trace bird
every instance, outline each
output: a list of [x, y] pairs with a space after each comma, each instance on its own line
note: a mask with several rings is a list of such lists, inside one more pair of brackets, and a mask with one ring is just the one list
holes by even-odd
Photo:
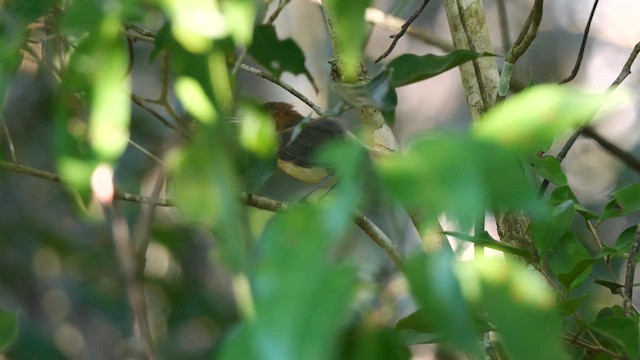
[[322, 117], [310, 120], [295, 110], [291, 104], [283, 102], [267, 102], [262, 105], [274, 122], [278, 136], [279, 145], [276, 153], [277, 159], [277, 165], [283, 172], [296, 179], [309, 184], [325, 184], [333, 175], [331, 170], [318, 164], [316, 157], [319, 149], [331, 142], [345, 139], [348, 133], [345, 127], [337, 120], [327, 117]]

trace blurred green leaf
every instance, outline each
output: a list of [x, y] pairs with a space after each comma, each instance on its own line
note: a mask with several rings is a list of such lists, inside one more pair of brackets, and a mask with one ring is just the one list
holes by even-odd
[[283, 40], [278, 39], [274, 25], [260, 25], [255, 28], [252, 42], [248, 52], [255, 60], [271, 72], [275, 77], [279, 78], [285, 72], [289, 72], [295, 75], [304, 74], [317, 91], [315, 82], [305, 65], [305, 55], [301, 49], [294, 40], [290, 38]]
[[221, 254], [220, 259], [226, 262], [232, 270], [237, 271], [245, 267], [248, 230], [244, 221], [244, 208], [240, 203], [239, 192], [239, 181], [230, 151], [233, 148], [224, 135], [224, 128], [220, 126], [202, 125], [192, 142], [183, 148], [177, 151], [169, 161], [173, 175], [173, 190], [176, 204], [184, 217], [190, 222], [199, 224], [214, 230], [220, 247]]
[[273, 156], [278, 146], [278, 142], [274, 123], [268, 114], [257, 104], [243, 104], [238, 111], [238, 115], [240, 123], [240, 144], [246, 149], [256, 155], [263, 158]]
[[18, 326], [17, 313], [15, 312], [0, 310], [0, 352], [4, 352], [8, 346], [12, 344], [16, 338], [18, 333]]
[[525, 175], [519, 159], [511, 152], [493, 144], [462, 136], [435, 134], [430, 134], [414, 140], [404, 154], [393, 154], [385, 157], [379, 161], [381, 177], [390, 193], [411, 208], [421, 206], [427, 207], [434, 216], [443, 212], [456, 218], [463, 227], [470, 226], [479, 212], [487, 208], [514, 208], [536, 210], [539, 205], [533, 188]]
[[554, 139], [578, 127], [588, 124], [597, 113], [621, 104], [626, 98], [623, 93], [616, 92], [596, 95], [565, 86], [553, 85], [540, 85], [531, 87], [519, 94], [498, 105], [484, 115], [474, 128], [474, 135], [480, 139], [491, 140], [517, 150], [526, 155], [535, 153], [548, 148]]
[[465, 300], [459, 284], [457, 275], [454, 270], [454, 261], [448, 253], [441, 252], [433, 254], [420, 253], [407, 260], [404, 270], [410, 285], [412, 295], [420, 305], [424, 318], [420, 321], [429, 321], [435, 329], [443, 335], [445, 339], [469, 354], [480, 354], [482, 350], [478, 347], [477, 338], [478, 331], [472, 316], [472, 311]]
[[354, 269], [331, 263], [327, 257], [337, 237], [333, 237], [333, 224], [325, 221], [323, 211], [316, 206], [304, 204], [278, 214], [267, 227], [260, 242], [260, 260], [252, 278], [253, 283], [256, 314], [250, 325], [251, 337], [259, 359], [323, 359], [334, 358], [340, 329], [353, 296], [356, 281]]
[[640, 183], [636, 183], [619, 189], [613, 192], [613, 200], [606, 204], [599, 221], [600, 223], [608, 219], [627, 215], [636, 212], [640, 210]]
[[256, 14], [256, 2], [252, 0], [236, 0], [232, 1], [223, 1], [221, 5], [223, 13], [227, 22], [228, 29], [236, 44], [245, 46], [249, 44], [253, 36], [253, 30]]
[[538, 175], [548, 180], [552, 183], [558, 186], [563, 186], [567, 185], [567, 179], [564, 173], [561, 168], [560, 163], [556, 157], [546, 155], [541, 158], [537, 156], [531, 157], [530, 161], [533, 169]]
[[392, 60], [386, 67], [390, 74], [392, 79], [391, 83], [394, 88], [400, 87], [431, 78], [458, 66], [468, 61], [476, 59], [485, 56], [496, 56], [489, 53], [478, 53], [468, 50], [457, 50], [442, 56], [431, 54], [422, 55], [406, 54], [401, 55]]
[[539, 274], [531, 271], [518, 264], [500, 259], [483, 258], [472, 262], [460, 263], [458, 274], [465, 296], [486, 311], [490, 323], [494, 325], [504, 343], [511, 358], [522, 360], [564, 360], [569, 358], [562, 343], [562, 324], [555, 307], [555, 297]]
[[554, 246], [549, 248], [547, 257], [549, 266], [564, 286], [569, 289], [578, 285], [588, 278], [591, 271], [592, 264], [597, 261], [591, 258], [590, 254], [578, 240], [572, 232], [566, 232]]
[[372, 0], [352, 0], [348, 1], [336, 0], [327, 0], [322, 3], [331, 21], [329, 26], [333, 27], [332, 31], [336, 37], [334, 47], [337, 50], [335, 55], [338, 62], [337, 66], [342, 72], [340, 75], [343, 80], [339, 82], [355, 83], [359, 78], [364, 42], [367, 36], [367, 29], [365, 19], [365, 10], [370, 4]]
[[168, 0], [161, 3], [171, 19], [171, 28], [173, 36], [188, 52], [200, 54], [210, 51], [214, 40], [223, 38], [229, 35], [229, 20], [224, 16], [220, 10], [218, 1], [190, 0]]
[[588, 325], [590, 328], [610, 339], [626, 353], [630, 359], [634, 359], [638, 358], [638, 336], [639, 338], [638, 326], [635, 320], [621, 316], [607, 316], [603, 317], [600, 317]]

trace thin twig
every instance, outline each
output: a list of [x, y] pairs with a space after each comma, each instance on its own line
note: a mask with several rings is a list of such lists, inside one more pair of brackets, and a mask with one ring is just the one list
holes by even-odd
[[[403, 19], [390, 15], [379, 9], [375, 8], [367, 8], [365, 14], [365, 21], [374, 25], [379, 26], [396, 31], [400, 31], [405, 22]], [[406, 34], [410, 35], [415, 38], [420, 40], [427, 44], [432, 45], [448, 52], [455, 50], [455, 49], [451, 42], [434, 36], [422, 29], [417, 28], [413, 25], [406, 28]]]
[[612, 90], [616, 88], [625, 80], [627, 76], [631, 74], [631, 68], [636, 58], [640, 52], [640, 41], [634, 47], [630, 54], [621, 71], [618, 76], [610, 86], [608, 90]]
[[625, 278], [624, 296], [623, 305], [623, 312], [626, 317], [631, 317], [631, 309], [633, 290], [633, 284], [638, 253], [640, 249], [640, 223], [636, 228], [631, 246], [628, 254], [626, 267]]
[[155, 161], [160, 165], [163, 167], [165, 166], [164, 162], [159, 158], [150, 152], [140, 145], [133, 141], [134, 140], [129, 139], [128, 141], [131, 146], [132, 146], [147, 156]]
[[395, 47], [397, 43], [400, 39], [406, 32], [409, 27], [417, 18], [428, 4], [430, 0], [423, 0], [423, 2], [420, 6], [407, 20], [402, 26], [400, 31], [396, 34], [391, 36], [393, 39], [388, 49], [375, 60], [376, 63], [388, 56]]
[[575, 63], [571, 73], [568, 77], [560, 81], [559, 84], [569, 83], [568, 82], [574, 79], [578, 72], [583, 58], [587, 40], [590, 28], [599, 0], [595, 0], [590, 14], [586, 25], [583, 34], [583, 36], [578, 55]]
[[[354, 215], [354, 222], [374, 241], [379, 245], [382, 249], [396, 264], [401, 265], [404, 259], [401, 253], [392, 241], [369, 219], [361, 214]], [[158, 196], [161, 187], [157, 182], [151, 197], [115, 191], [114, 198], [121, 200], [156, 206], [174, 206], [173, 200], [160, 198]], [[11, 162], [0, 161], [0, 169], [10, 170], [14, 172], [26, 174], [62, 184], [69, 184], [58, 175]], [[251, 194], [242, 193], [241, 198], [243, 202], [250, 206], [269, 211], [277, 211], [289, 208], [290, 204]], [[139, 253], [143, 251], [139, 249]]]
[[17, 160], [14, 143], [13, 144], [12, 138], [10, 132], [6, 123], [6, 119], [2, 113], [0, 111], [0, 121], [2, 122], [4, 131], [8, 146], [12, 162], [17, 162]]
[[291, 0], [279, 0], [278, 6], [274, 12], [268, 19], [265, 23], [265, 24], [269, 25], [273, 24], [283, 9], [289, 4]]
[[[56, 174], [49, 172], [33, 168], [24, 165], [4, 161], [0, 161], [0, 169], [11, 171], [16, 173], [20, 173], [36, 177], [65, 185], [69, 185], [69, 183]], [[153, 204], [159, 206], [167, 207], [174, 206], [173, 200], [169, 199], [156, 199], [146, 196], [124, 192], [116, 191], [114, 197], [119, 200], [147, 204]]]
[[189, 137], [189, 135], [155, 110], [149, 106], [145, 103], [143, 98], [132, 93], [131, 98], [134, 103], [146, 111], [161, 122], [165, 126], [173, 130], [187, 140]]
[[263, 78], [281, 87], [302, 101], [315, 111], [318, 115], [322, 116], [325, 114], [324, 111], [305, 96], [290, 85], [278, 79], [272, 75], [268, 73], [252, 67], [245, 64], [241, 64], [240, 67], [243, 70]]

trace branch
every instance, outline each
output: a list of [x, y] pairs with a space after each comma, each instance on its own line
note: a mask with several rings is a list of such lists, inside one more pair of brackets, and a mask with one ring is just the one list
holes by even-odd
[[134, 103], [146, 111], [161, 122], [165, 126], [173, 130], [181, 136], [187, 140], [190, 136], [181, 129], [145, 103], [143, 98], [132, 93], [131, 98]]
[[574, 79], [578, 72], [583, 58], [587, 40], [590, 28], [599, 0], [595, 0], [590, 14], [584, 31], [582, 40], [579, 52], [575, 63], [571, 73], [568, 77], [559, 82], [559, 84], [569, 83], [568, 82]]
[[298, 98], [314, 110], [317, 114], [321, 116], [325, 115], [324, 111], [305, 96], [301, 93], [288, 84], [278, 79], [269, 73], [262, 71], [258, 69], [245, 64], [241, 64], [240, 67], [243, 70], [263, 78], [279, 86]]
[[[388, 14], [377, 8], [367, 8], [365, 14], [365, 21], [366, 21], [372, 24], [396, 31], [401, 31], [405, 21], [402, 19]], [[452, 44], [444, 39], [438, 38], [426, 32], [425, 30], [417, 28], [413, 26], [406, 27], [406, 33], [422, 41], [427, 44], [437, 47], [447, 52], [451, 52], [455, 49]]]
[[267, 26], [273, 24], [279, 15], [282, 10], [289, 4], [291, 0], [279, 0], [279, 1], [278, 5], [276, 9], [268, 19], [266, 22]]
[[429, 0], [423, 0], [423, 2], [420, 6], [407, 20], [401, 27], [400, 31], [396, 34], [391, 36], [393, 40], [388, 49], [375, 60], [375, 63], [377, 63], [383, 59], [388, 56], [395, 47], [397, 43], [400, 39], [405, 33], [409, 27], [417, 18], [422, 12], [429, 2]]
[[[69, 183], [56, 174], [15, 163], [0, 161], [0, 169], [8, 170], [13, 172], [20, 173], [36, 177], [65, 185], [69, 185]], [[174, 206], [173, 200], [168, 199], [155, 199], [151, 197], [124, 192], [116, 191], [114, 197], [119, 200], [139, 203], [143, 204], [161, 206], [165, 207]]]
[[[361, 214], [354, 215], [354, 222], [375, 242], [379, 245], [382, 249], [398, 266], [401, 265], [404, 259], [401, 253], [392, 241], [369, 219]], [[156, 182], [152, 196], [145, 196], [115, 191], [114, 196], [115, 199], [139, 203], [154, 206], [161, 206], [166, 207], [175, 205], [172, 199], [157, 198], [160, 186]], [[54, 182], [62, 184], [69, 184], [58, 175], [11, 162], [0, 161], [0, 168], [18, 173], [22, 173]], [[247, 205], [261, 209], [275, 212], [285, 209], [290, 208], [290, 204], [251, 194], [241, 193], [241, 200]]]

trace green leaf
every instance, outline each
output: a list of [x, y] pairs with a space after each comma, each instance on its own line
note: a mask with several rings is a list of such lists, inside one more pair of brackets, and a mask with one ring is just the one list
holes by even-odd
[[591, 295], [587, 293], [576, 297], [567, 299], [565, 300], [561, 300], [558, 304], [558, 308], [562, 316], [569, 316], [575, 313], [578, 309], [585, 301]]
[[12, 344], [16, 338], [18, 333], [18, 322], [17, 318], [18, 314], [15, 312], [0, 310], [0, 352], [4, 352], [8, 346]]
[[481, 353], [476, 340], [477, 329], [472, 316], [472, 311], [469, 307], [460, 288], [458, 277], [453, 267], [454, 261], [448, 253], [441, 252], [432, 254], [419, 253], [407, 261], [404, 270], [411, 288], [411, 293], [420, 305], [424, 315], [423, 321], [429, 321], [446, 339], [462, 350], [470, 354]]
[[403, 54], [392, 60], [386, 67], [392, 78], [392, 86], [396, 88], [431, 78], [467, 62], [474, 59], [485, 56], [496, 56], [488, 53], [478, 53], [468, 50], [456, 50], [448, 54], [442, 56], [431, 54], [421, 56], [413, 54]]
[[560, 281], [568, 290], [578, 285], [588, 278], [591, 271], [592, 264], [598, 260], [592, 258], [588, 252], [578, 240], [573, 233], [567, 231], [555, 245], [549, 249], [547, 257], [549, 265]]
[[589, 329], [590, 328], [610, 339], [626, 353], [630, 359], [638, 359], [638, 335], [639, 337], [638, 326], [635, 320], [620, 316], [605, 316], [597, 319], [593, 322], [589, 324]]
[[354, 269], [332, 263], [327, 258], [338, 236], [334, 236], [333, 223], [326, 221], [324, 210], [310, 204], [303, 204], [294, 208], [277, 214], [265, 230], [260, 243], [261, 256], [252, 279], [255, 302], [255, 317], [250, 324], [252, 342], [259, 359], [302, 359], [317, 360], [334, 358], [339, 335], [338, 331], [342, 326], [354, 292], [356, 277]]
[[285, 72], [289, 72], [295, 75], [304, 74], [317, 91], [317, 87], [310, 73], [305, 66], [305, 55], [301, 49], [294, 40], [290, 38], [283, 40], [278, 39], [274, 25], [260, 25], [255, 28], [252, 42], [248, 51], [250, 55], [276, 77], [279, 78]]
[[550, 204], [558, 205], [566, 200], [570, 200], [574, 203], [574, 207], [575, 211], [582, 215], [585, 220], [590, 220], [597, 219], [599, 215], [597, 215], [580, 204], [577, 198], [573, 193], [569, 186], [558, 186], [551, 194], [549, 200]]
[[531, 164], [534, 171], [540, 176], [548, 180], [552, 183], [558, 186], [563, 186], [567, 185], [567, 179], [564, 173], [561, 168], [560, 163], [556, 157], [546, 155], [542, 157], [535, 156], [531, 158]]
[[330, 30], [335, 36], [335, 44], [337, 65], [341, 72], [342, 82], [351, 83], [355, 83], [359, 78], [364, 41], [367, 39], [367, 29], [365, 19], [365, 9], [370, 6], [371, 0], [352, 0], [348, 1], [338, 0], [326, 0], [323, 3], [327, 16], [331, 21], [329, 26], [334, 27]]
[[640, 183], [636, 183], [619, 189], [612, 193], [614, 199], [607, 203], [602, 213], [599, 221], [600, 223], [608, 219], [627, 215], [636, 212], [640, 210]]
[[484, 115], [474, 128], [474, 133], [477, 138], [495, 141], [520, 152], [526, 156], [548, 148], [556, 138], [565, 134], [571, 130], [588, 124], [594, 116], [602, 111], [621, 104], [626, 97], [622, 93], [592, 94], [569, 87], [556, 85], [541, 85], [531, 87], [519, 94], [498, 105]]
[[422, 206], [429, 209], [434, 216], [443, 212], [457, 219], [463, 227], [470, 226], [480, 212], [487, 208], [516, 208], [537, 211], [539, 204], [534, 189], [525, 175], [519, 159], [511, 152], [493, 144], [462, 136], [438, 134], [430, 134], [415, 140], [403, 154], [392, 154], [383, 158], [378, 162], [382, 180], [391, 195], [411, 208]]
[[556, 245], [569, 229], [572, 223], [574, 214], [574, 204], [572, 200], [567, 200], [553, 208], [548, 218], [542, 219], [536, 218], [532, 225], [532, 238], [541, 257], [544, 257], [550, 249], [554, 248]]
[[626, 229], [620, 234], [616, 240], [615, 245], [615, 249], [619, 251], [624, 253], [628, 253], [634, 238], [635, 234], [637, 230], [637, 226], [631, 226]]

